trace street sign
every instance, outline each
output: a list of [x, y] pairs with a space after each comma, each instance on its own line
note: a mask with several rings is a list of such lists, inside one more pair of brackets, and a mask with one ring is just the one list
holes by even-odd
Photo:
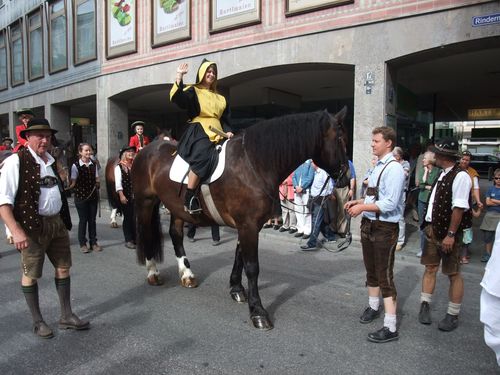
[[500, 23], [500, 13], [495, 13], [493, 14], [485, 15], [472, 17], [472, 27], [485, 26]]

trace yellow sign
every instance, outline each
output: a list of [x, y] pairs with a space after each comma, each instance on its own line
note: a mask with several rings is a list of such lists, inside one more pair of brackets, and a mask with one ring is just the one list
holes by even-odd
[[82, 126], [86, 126], [90, 125], [90, 119], [88, 118], [71, 118], [71, 123], [74, 124]]
[[468, 119], [471, 120], [493, 120], [500, 119], [500, 108], [491, 108], [487, 109], [469, 109], [468, 112]]

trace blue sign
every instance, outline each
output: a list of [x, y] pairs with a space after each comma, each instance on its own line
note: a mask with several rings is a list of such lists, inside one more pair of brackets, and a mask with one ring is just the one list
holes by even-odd
[[500, 23], [500, 13], [496, 13], [494, 14], [479, 16], [472, 17], [472, 27], [484, 26], [494, 24]]

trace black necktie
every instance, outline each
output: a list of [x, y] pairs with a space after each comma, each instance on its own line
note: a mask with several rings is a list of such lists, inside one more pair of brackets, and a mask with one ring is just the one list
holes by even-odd
[[140, 143], [140, 147], [141, 147], [145, 146], [143, 144], [143, 135], [138, 135]]

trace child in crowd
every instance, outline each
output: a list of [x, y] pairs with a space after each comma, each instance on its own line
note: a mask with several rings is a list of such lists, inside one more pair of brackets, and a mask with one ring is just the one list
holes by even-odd
[[485, 196], [486, 198], [486, 213], [481, 224], [480, 229], [484, 232], [485, 252], [480, 260], [483, 262], [488, 262], [492, 251], [496, 228], [500, 220], [500, 168], [494, 171], [494, 184], [488, 190]]
[[[92, 250], [95, 251], [101, 251], [102, 247], [97, 244], [96, 231], [96, 219], [99, 196], [99, 175], [97, 165], [90, 160], [93, 153], [91, 145], [87, 143], [82, 143], [78, 146], [79, 160], [71, 166], [71, 182], [68, 189], [74, 189], [75, 199], [75, 204], [79, 218], [78, 237], [80, 248], [83, 253], [87, 253]], [[88, 246], [86, 236], [88, 226], [89, 243], [90, 247]]]

